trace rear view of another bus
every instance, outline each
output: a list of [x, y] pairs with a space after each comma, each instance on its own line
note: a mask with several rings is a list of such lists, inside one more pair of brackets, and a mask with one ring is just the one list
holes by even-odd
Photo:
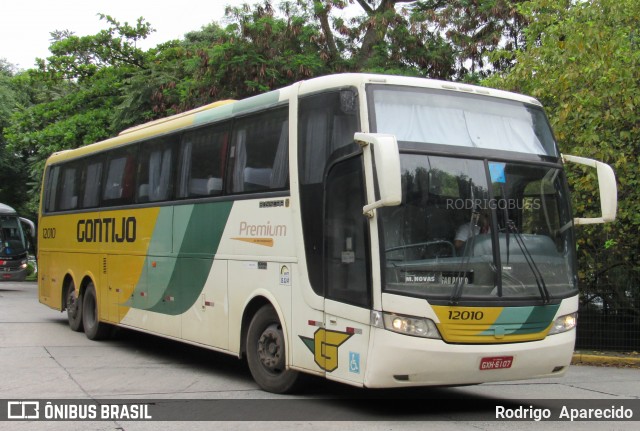
[[34, 227], [32, 222], [26, 219], [19, 217], [14, 209], [4, 204], [0, 204], [0, 280], [7, 281], [20, 281], [24, 280], [27, 274], [28, 246], [29, 242], [27, 237], [28, 233], [23, 230], [22, 223], [25, 223], [30, 226], [33, 236]]

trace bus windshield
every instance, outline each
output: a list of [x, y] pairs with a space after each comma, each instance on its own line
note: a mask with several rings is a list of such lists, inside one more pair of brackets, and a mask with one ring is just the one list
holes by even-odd
[[573, 226], [569, 209], [564, 177], [560, 169], [547, 166], [414, 154], [401, 154], [403, 198], [401, 206], [380, 209], [385, 265], [385, 291], [452, 301], [497, 298], [538, 300], [565, 297], [576, 293], [573, 248]]
[[374, 112], [372, 130], [395, 135], [398, 141], [436, 144], [465, 147], [512, 151], [558, 157], [557, 151], [552, 133], [543, 110], [537, 106], [516, 101], [459, 92], [421, 88], [377, 85], [369, 88]]
[[19, 220], [17, 216], [6, 216], [2, 215], [0, 218], [0, 256], [13, 256], [23, 254], [27, 251], [26, 239]]

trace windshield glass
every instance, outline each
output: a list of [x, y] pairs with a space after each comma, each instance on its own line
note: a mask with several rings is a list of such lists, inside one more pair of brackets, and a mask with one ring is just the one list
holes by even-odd
[[473, 94], [468, 94], [452, 91], [378, 85], [370, 87], [370, 97], [373, 101], [372, 131], [396, 135], [397, 141], [414, 142], [511, 151], [541, 155], [558, 156], [555, 142], [543, 110], [537, 106], [515, 101]]
[[499, 298], [512, 299], [546, 300], [575, 294], [576, 284], [572, 243], [573, 228], [562, 171], [554, 167], [435, 156], [420, 154], [401, 154], [403, 198], [400, 206], [379, 209], [385, 261], [385, 291], [453, 302]]
[[23, 231], [18, 218], [14, 216], [0, 216], [0, 256], [10, 256], [26, 252], [25, 239]]

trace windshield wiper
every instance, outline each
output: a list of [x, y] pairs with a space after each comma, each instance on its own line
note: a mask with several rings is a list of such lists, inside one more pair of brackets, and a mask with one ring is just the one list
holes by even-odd
[[463, 255], [456, 277], [456, 282], [453, 293], [450, 299], [450, 305], [457, 305], [461, 297], [464, 288], [467, 270], [471, 255], [471, 251], [473, 251], [476, 234], [476, 228], [478, 225], [480, 215], [479, 211], [474, 209], [469, 223], [469, 236], [465, 244], [463, 251]]
[[544, 304], [550, 302], [550, 295], [545, 283], [544, 279], [524, 241], [515, 224], [512, 220], [507, 220], [507, 232], [512, 231], [514, 237], [527, 263], [533, 274]]

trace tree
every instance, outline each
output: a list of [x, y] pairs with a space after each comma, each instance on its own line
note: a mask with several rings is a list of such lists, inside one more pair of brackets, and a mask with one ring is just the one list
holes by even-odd
[[[515, 7], [525, 0], [420, 0], [316, 0], [312, 2], [313, 11], [312, 16], [319, 22], [332, 68], [339, 64], [353, 71], [382, 71], [446, 79], [475, 80], [479, 77], [488, 75], [494, 70], [508, 68], [512, 63], [512, 57], [505, 55], [490, 62], [489, 55], [500, 47], [503, 53], [522, 47], [524, 40], [522, 31], [528, 23]], [[360, 7], [362, 14], [346, 20], [333, 12], [343, 10], [349, 4]], [[309, 4], [302, 0], [298, 4]]]
[[134, 70], [146, 67], [145, 53], [137, 47], [137, 41], [144, 39], [154, 31], [150, 24], [145, 22], [143, 18], [139, 18], [133, 27], [126, 22], [123, 24], [108, 15], [98, 14], [100, 18], [109, 24], [109, 28], [99, 31], [96, 35], [78, 36], [67, 30], [57, 30], [51, 33], [53, 41], [49, 48], [52, 55], [45, 60], [37, 59], [39, 69], [54, 74], [61, 78], [80, 80], [87, 79], [103, 68], [110, 67], [130, 66]]
[[307, 22], [308, 15], [302, 9], [293, 4], [283, 3], [280, 11], [275, 10], [269, 1], [251, 7], [247, 5], [227, 9], [226, 27], [214, 22], [199, 30], [187, 33], [183, 41], [177, 41], [155, 48], [151, 57], [150, 67], [131, 79], [131, 84], [125, 102], [142, 107], [149, 102], [148, 109], [155, 116], [160, 117], [180, 112], [218, 100], [231, 98], [236, 99], [244, 98], [282, 87], [298, 80], [306, 79], [331, 72], [328, 62], [328, 54], [317, 26]]
[[[109, 28], [91, 36], [78, 37], [67, 31], [57, 31], [52, 34], [54, 40], [50, 48], [52, 55], [47, 60], [37, 59], [38, 67], [16, 75], [10, 79], [34, 103], [16, 105], [9, 116], [10, 120], [2, 132], [8, 154], [17, 155], [24, 164], [29, 166], [29, 198], [26, 206], [30, 213], [37, 213], [40, 182], [45, 159], [53, 152], [83, 146], [111, 136], [117, 131], [112, 127], [120, 116], [118, 112], [127, 80], [146, 67], [146, 54], [136, 47], [136, 41], [147, 36], [153, 29], [140, 18], [135, 27], [120, 23], [108, 16], [100, 16], [109, 23]], [[127, 123], [134, 124], [139, 117], [135, 118]]]
[[[617, 174], [619, 203], [617, 223], [603, 227], [581, 228], [580, 242], [583, 246], [602, 247], [609, 238], [633, 248], [637, 254], [640, 241], [640, 189], [638, 156], [640, 149], [640, 37], [637, 26], [640, 21], [640, 3], [634, 0], [594, 0], [587, 2], [532, 0], [521, 9], [532, 23], [526, 33], [528, 48], [517, 53], [517, 63], [510, 72], [493, 76], [486, 84], [533, 95], [541, 100], [546, 107], [562, 152], [594, 158], [611, 164]], [[598, 211], [597, 191], [594, 179], [585, 177], [581, 174], [572, 176], [574, 208], [576, 214], [594, 213]]]
[[[456, 54], [456, 76], [470, 80], [485, 77], [497, 71], [505, 70], [512, 66], [514, 58], [513, 53], [524, 48], [526, 43], [524, 36], [524, 29], [528, 26], [528, 21], [519, 11], [519, 5], [529, 0], [450, 0], [439, 5], [434, 11], [434, 20], [441, 30], [445, 32], [447, 40], [451, 43]], [[496, 51], [503, 52], [503, 56], [493, 56]]]
[[21, 105], [27, 103], [24, 96], [14, 79], [16, 71], [15, 67], [4, 59], [0, 59], [0, 202], [10, 205], [25, 214], [25, 209], [22, 205], [26, 194], [28, 177], [23, 160], [16, 154], [6, 148], [6, 141], [4, 137], [4, 130], [9, 126], [12, 113]]

